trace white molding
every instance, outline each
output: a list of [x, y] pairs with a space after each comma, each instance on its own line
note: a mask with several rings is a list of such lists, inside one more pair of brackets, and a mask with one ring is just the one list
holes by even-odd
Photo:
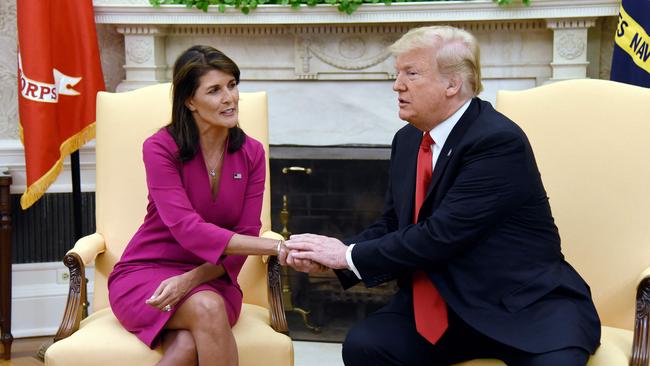
[[[39, 336], [46, 336], [55, 334], [61, 321], [65, 307], [69, 288], [67, 282], [61, 280], [61, 273], [68, 273], [68, 269], [60, 262], [46, 262], [44, 263], [16, 264], [12, 265], [12, 335], [16, 338]], [[88, 266], [85, 275], [89, 280], [87, 286], [89, 299], [92, 299], [93, 290], [94, 266]]]
[[135, 4], [112, 0], [95, 0], [94, 5], [96, 22], [102, 24], [326, 24], [393, 23], [416, 22], [480, 21], [497, 20], [571, 18], [613, 16], [618, 14], [620, 0], [533, 0], [530, 6], [515, 4], [508, 6], [498, 6], [491, 0], [454, 1], [403, 3], [394, 3], [389, 6], [382, 4], [363, 4], [351, 15], [342, 14], [332, 5], [318, 5], [314, 7], [301, 6], [299, 10], [292, 9], [288, 6], [274, 5], [260, 5], [246, 16], [239, 9], [229, 8], [221, 14], [214, 5], [206, 12], [180, 5], [166, 5], [156, 8], [146, 4]]
[[[20, 140], [6, 139], [0, 139], [0, 167], [4, 168], [12, 177], [12, 184], [10, 188], [12, 194], [21, 194], [25, 191], [26, 185], [26, 176], [24, 150]], [[95, 192], [95, 144], [94, 140], [84, 145], [80, 150], [80, 172], [81, 190], [85, 192]], [[72, 192], [70, 160], [67, 156], [63, 163], [63, 167], [57, 179], [48, 189], [48, 193]]]

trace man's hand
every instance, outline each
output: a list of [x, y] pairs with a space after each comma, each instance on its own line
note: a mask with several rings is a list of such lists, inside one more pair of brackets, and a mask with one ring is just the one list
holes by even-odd
[[329, 268], [320, 264], [307, 259], [298, 259], [293, 255], [298, 251], [291, 250], [283, 243], [280, 248], [278, 255], [278, 259], [281, 265], [288, 265], [292, 267], [296, 271], [308, 273], [321, 272], [327, 271]]
[[337, 239], [320, 235], [310, 234], [300, 234], [296, 235], [292, 235], [285, 245], [291, 250], [290, 255], [295, 260], [310, 260], [331, 268], [338, 269], [347, 269], [348, 265], [346, 259], [347, 246]]

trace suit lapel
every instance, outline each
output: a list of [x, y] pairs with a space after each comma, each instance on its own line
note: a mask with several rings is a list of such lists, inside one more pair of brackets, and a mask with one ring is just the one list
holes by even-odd
[[417, 168], [417, 162], [420, 144], [422, 137], [422, 131], [416, 128], [411, 126], [411, 129], [405, 139], [405, 144], [406, 148], [403, 157], [397, 162], [404, 165], [405, 176], [401, 177], [395, 177], [392, 179], [398, 179], [403, 181], [404, 196], [407, 201], [402, 207], [404, 207], [404, 212], [400, 216], [401, 220], [400, 225], [405, 225], [412, 224], [413, 222], [414, 205]]
[[427, 192], [425, 198], [425, 202], [429, 199], [432, 192], [443, 175], [448, 163], [453, 155], [455, 150], [465, 133], [467, 129], [477, 117], [479, 113], [479, 100], [474, 98], [465, 112], [461, 117], [450, 133], [438, 157]]

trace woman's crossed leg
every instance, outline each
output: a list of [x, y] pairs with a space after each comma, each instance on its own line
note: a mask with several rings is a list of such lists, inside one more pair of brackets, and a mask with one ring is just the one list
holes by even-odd
[[213, 365], [234, 366], [238, 365], [238, 356], [236, 343], [230, 326], [223, 299], [219, 294], [211, 291], [200, 291], [190, 296], [177, 310], [166, 325], [163, 337], [163, 346], [164, 354], [157, 366], [176, 365], [197, 365], [197, 359], [199, 365]]

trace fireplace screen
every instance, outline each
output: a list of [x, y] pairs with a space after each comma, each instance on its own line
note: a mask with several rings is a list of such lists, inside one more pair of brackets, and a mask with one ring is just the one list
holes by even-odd
[[[344, 239], [358, 233], [371, 224], [381, 215], [388, 174], [388, 160], [338, 160], [316, 159], [271, 159], [272, 209], [273, 230], [284, 235], [295, 233], [313, 233]], [[361, 284], [344, 291], [333, 271], [314, 274], [299, 273], [290, 268], [283, 268], [283, 285], [284, 301], [291, 337], [296, 340], [313, 340], [339, 342], [343, 341], [348, 329], [357, 321], [386, 304], [397, 288], [393, 281], [371, 289]]]

